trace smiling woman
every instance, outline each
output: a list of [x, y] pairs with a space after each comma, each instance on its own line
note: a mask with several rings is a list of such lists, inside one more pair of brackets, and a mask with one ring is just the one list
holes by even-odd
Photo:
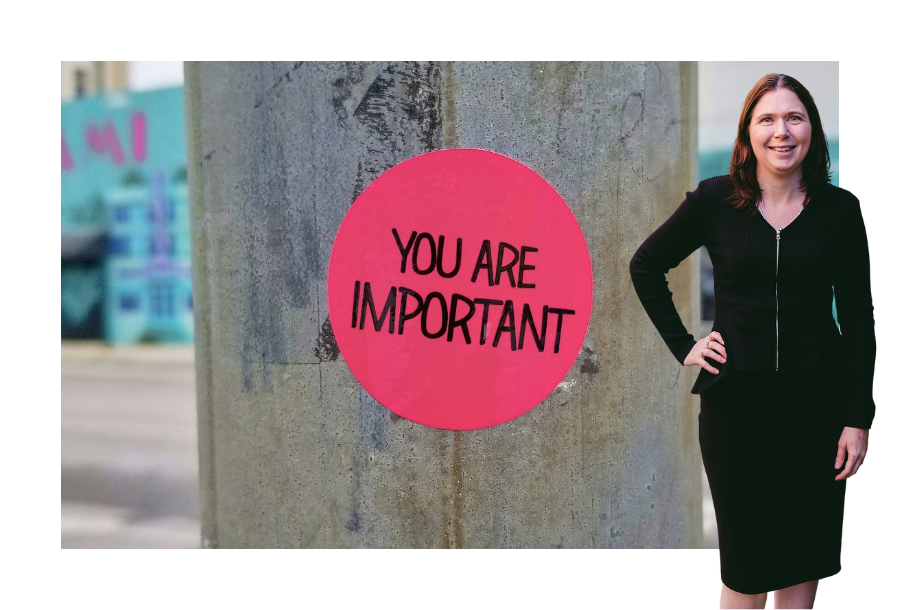
[[830, 182], [830, 159], [827, 141], [817, 107], [811, 95], [802, 84], [787, 75], [771, 74], [760, 80], [747, 96], [739, 122], [738, 133], [732, 153], [731, 172], [735, 193], [734, 201], [738, 210], [755, 208], [761, 196], [784, 181], [797, 184], [795, 195], [802, 193], [800, 199], [801, 207], [805, 207], [814, 191]]
[[[764, 76], [746, 97], [732, 154], [730, 174], [701, 181], [671, 217], [640, 246], [631, 262], [632, 280], [649, 316], [678, 362], [702, 367], [691, 392], [701, 395], [699, 422], [700, 446], [717, 518], [724, 608], [764, 608], [767, 591], [776, 591], [776, 607], [811, 608], [819, 579], [839, 573], [845, 484], [863, 462], [875, 407], [872, 397], [875, 340], [867, 239], [859, 202], [852, 194], [831, 184], [827, 143], [813, 98], [801, 83], [781, 73]], [[708, 249], [715, 279], [715, 318], [711, 334], [697, 341], [684, 329], [667, 288], [665, 273], [702, 245]], [[836, 301], [840, 332], [832, 316], [832, 297]]]

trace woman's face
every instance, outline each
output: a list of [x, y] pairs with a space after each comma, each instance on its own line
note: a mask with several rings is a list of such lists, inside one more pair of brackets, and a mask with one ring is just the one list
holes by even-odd
[[809, 150], [812, 134], [812, 128], [807, 110], [795, 93], [788, 89], [781, 88], [767, 92], [762, 96], [753, 111], [749, 127], [749, 137], [752, 149], [757, 161], [757, 171], [772, 177], [788, 175], [798, 171], [802, 173], [802, 163]]

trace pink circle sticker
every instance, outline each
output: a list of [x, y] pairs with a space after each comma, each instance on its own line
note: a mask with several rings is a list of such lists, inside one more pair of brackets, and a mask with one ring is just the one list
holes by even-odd
[[337, 343], [351, 372], [374, 398], [397, 415], [431, 427], [458, 430], [477, 429], [504, 423], [532, 409], [556, 388], [574, 363], [585, 337], [591, 313], [593, 284], [590, 256], [580, 226], [561, 196], [540, 175], [513, 159], [485, 150], [455, 149], [426, 153], [403, 162], [378, 177], [353, 203], [336, 236], [329, 265], [328, 288], [329, 313]]

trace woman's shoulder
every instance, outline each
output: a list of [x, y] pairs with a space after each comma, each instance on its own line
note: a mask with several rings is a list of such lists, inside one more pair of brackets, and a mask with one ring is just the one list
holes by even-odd
[[849, 206], [859, 206], [859, 199], [849, 191], [839, 187], [830, 183], [826, 183], [824, 187], [824, 191], [830, 200]]
[[827, 203], [825, 207], [835, 220], [835, 222], [842, 223], [851, 222], [855, 219], [861, 217], [862, 213], [859, 199], [849, 191], [828, 183], [823, 187], [824, 199]]
[[716, 202], [723, 203], [730, 198], [734, 191], [733, 183], [730, 175], [722, 175], [705, 179], [700, 181], [696, 189], [692, 192], [687, 193], [688, 197], [699, 199], [712, 203]]

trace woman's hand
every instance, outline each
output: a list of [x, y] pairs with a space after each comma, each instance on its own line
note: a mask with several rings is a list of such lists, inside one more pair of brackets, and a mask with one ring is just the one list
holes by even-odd
[[845, 468], [835, 478], [835, 480], [844, 480], [854, 475], [862, 464], [866, 454], [868, 442], [869, 430], [850, 427], [844, 427], [843, 431], [839, 440], [837, 457], [835, 465], [835, 469], [840, 468], [847, 456]]
[[713, 331], [710, 335], [698, 341], [685, 359], [684, 366], [698, 365], [714, 374], [718, 374], [719, 371], [707, 362], [703, 357], [709, 357], [722, 363], [726, 363], [726, 353], [722, 336], [717, 331]]

